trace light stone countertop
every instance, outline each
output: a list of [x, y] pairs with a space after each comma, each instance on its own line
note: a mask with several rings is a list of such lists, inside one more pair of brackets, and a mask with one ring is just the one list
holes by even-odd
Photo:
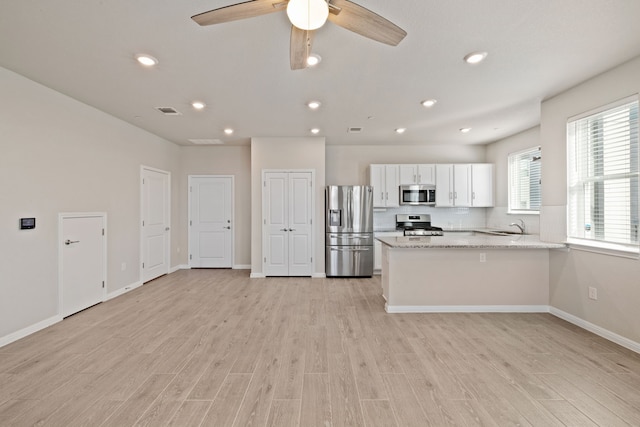
[[566, 244], [558, 243], [541, 242], [538, 235], [517, 235], [499, 236], [479, 233], [472, 236], [453, 236], [447, 235], [443, 236], [423, 237], [406, 236], [398, 237], [379, 237], [376, 239], [392, 248], [440, 249], [457, 248], [493, 248], [502, 249], [506, 248], [521, 249], [559, 249], [566, 248]]

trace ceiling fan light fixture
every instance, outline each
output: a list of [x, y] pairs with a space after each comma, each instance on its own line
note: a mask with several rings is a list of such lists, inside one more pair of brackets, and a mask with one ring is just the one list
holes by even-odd
[[303, 30], [314, 30], [320, 28], [327, 20], [329, 13], [329, 8], [327, 2], [324, 0], [290, 0], [287, 6], [287, 14], [292, 24], [296, 27]]

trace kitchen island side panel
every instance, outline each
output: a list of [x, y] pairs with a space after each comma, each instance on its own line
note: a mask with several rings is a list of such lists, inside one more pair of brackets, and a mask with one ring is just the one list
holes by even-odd
[[383, 285], [388, 311], [429, 311], [437, 311], [440, 306], [445, 312], [457, 306], [463, 312], [465, 306], [472, 306], [473, 311], [487, 307], [487, 311], [495, 311], [496, 306], [504, 307], [507, 312], [511, 306], [517, 312], [523, 307], [546, 307], [549, 303], [549, 249], [420, 249], [392, 248], [387, 245], [383, 245], [386, 257], [383, 267]]

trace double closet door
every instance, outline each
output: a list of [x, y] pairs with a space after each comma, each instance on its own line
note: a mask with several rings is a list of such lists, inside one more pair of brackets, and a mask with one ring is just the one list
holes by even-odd
[[312, 276], [312, 238], [313, 216], [312, 205], [313, 189], [312, 172], [265, 172], [263, 186], [263, 271], [266, 276]]

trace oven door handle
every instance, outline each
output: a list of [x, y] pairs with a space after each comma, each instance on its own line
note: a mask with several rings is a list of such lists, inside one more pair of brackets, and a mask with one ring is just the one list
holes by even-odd
[[361, 248], [339, 248], [331, 247], [331, 251], [348, 252], [358, 252], [369, 251], [370, 249], [369, 247]]

